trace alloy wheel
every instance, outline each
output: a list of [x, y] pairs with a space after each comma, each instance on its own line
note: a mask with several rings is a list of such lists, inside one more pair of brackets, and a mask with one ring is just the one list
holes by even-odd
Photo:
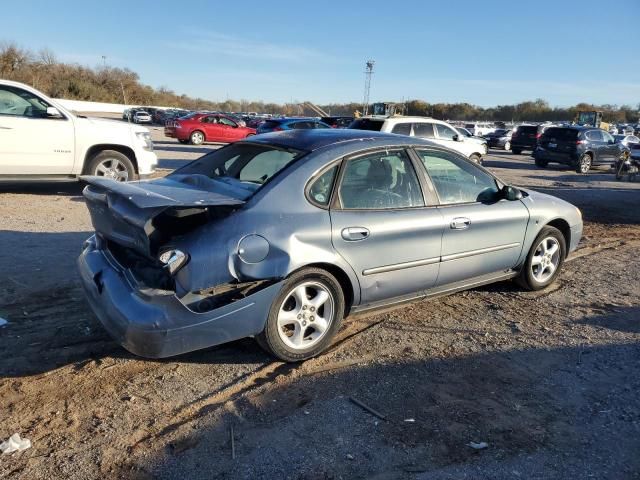
[[204, 141], [204, 137], [202, 133], [198, 132], [194, 132], [191, 136], [192, 143], [198, 145], [202, 144]]
[[334, 319], [335, 311], [335, 301], [329, 289], [320, 282], [308, 281], [298, 285], [287, 294], [280, 307], [277, 318], [278, 333], [281, 340], [290, 348], [297, 350], [307, 349], [320, 341], [329, 329]]
[[109, 178], [119, 182], [127, 182], [129, 174], [126, 165], [118, 159], [114, 158], [107, 158], [98, 164], [93, 175]]
[[557, 269], [560, 262], [561, 249], [558, 240], [551, 236], [543, 239], [538, 245], [531, 260], [531, 270], [533, 278], [539, 283], [544, 283], [552, 277]]

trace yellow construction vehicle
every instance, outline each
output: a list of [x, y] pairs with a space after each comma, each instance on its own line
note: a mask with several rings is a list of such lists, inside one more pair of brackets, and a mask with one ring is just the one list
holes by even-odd
[[578, 111], [574, 120], [575, 124], [586, 126], [591, 126], [595, 128], [600, 128], [604, 130], [608, 131], [610, 126], [609, 123], [602, 121], [603, 112], [599, 111]]

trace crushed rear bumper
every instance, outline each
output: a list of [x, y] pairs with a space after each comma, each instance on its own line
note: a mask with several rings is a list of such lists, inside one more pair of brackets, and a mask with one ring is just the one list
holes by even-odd
[[97, 246], [95, 236], [87, 241], [77, 262], [86, 296], [93, 310], [109, 334], [128, 351], [140, 356], [150, 358], [164, 358], [228, 342], [260, 333], [264, 328], [271, 304], [281, 287], [280, 281], [242, 299], [204, 313], [197, 313], [186, 307], [172, 292], [141, 288], [131, 273], [119, 266], [109, 254]]

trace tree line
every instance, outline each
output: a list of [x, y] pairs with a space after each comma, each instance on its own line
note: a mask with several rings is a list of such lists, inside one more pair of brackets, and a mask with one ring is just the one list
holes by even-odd
[[[141, 83], [138, 74], [129, 69], [106, 66], [91, 67], [59, 61], [53, 52], [47, 49], [34, 52], [19, 47], [12, 43], [0, 44], [0, 78], [26, 83], [54, 98], [135, 105], [176, 107], [191, 110], [210, 110], [234, 112], [254, 112], [291, 115], [316, 115], [295, 103], [280, 104], [245, 100], [229, 100], [217, 102], [177, 93], [166, 87], [155, 88]], [[437, 119], [454, 120], [521, 121], [572, 120], [578, 110], [602, 110], [605, 122], [639, 122], [640, 103], [633, 107], [629, 105], [596, 105], [581, 103], [571, 107], [552, 107], [542, 99], [523, 102], [513, 105], [501, 105], [486, 108], [466, 103], [429, 103], [416, 99], [405, 102], [404, 109], [407, 115], [430, 116]], [[361, 103], [318, 105], [332, 115], [353, 115], [355, 111], [362, 111]]]

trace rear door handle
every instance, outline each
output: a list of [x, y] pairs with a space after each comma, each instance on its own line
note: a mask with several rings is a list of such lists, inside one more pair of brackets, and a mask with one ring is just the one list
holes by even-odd
[[342, 238], [347, 241], [357, 241], [367, 239], [370, 233], [370, 232], [367, 228], [363, 227], [350, 227], [344, 228], [341, 232]]
[[461, 230], [469, 228], [469, 227], [471, 223], [470, 219], [465, 217], [457, 217], [452, 220], [450, 224], [450, 228], [453, 229]]

